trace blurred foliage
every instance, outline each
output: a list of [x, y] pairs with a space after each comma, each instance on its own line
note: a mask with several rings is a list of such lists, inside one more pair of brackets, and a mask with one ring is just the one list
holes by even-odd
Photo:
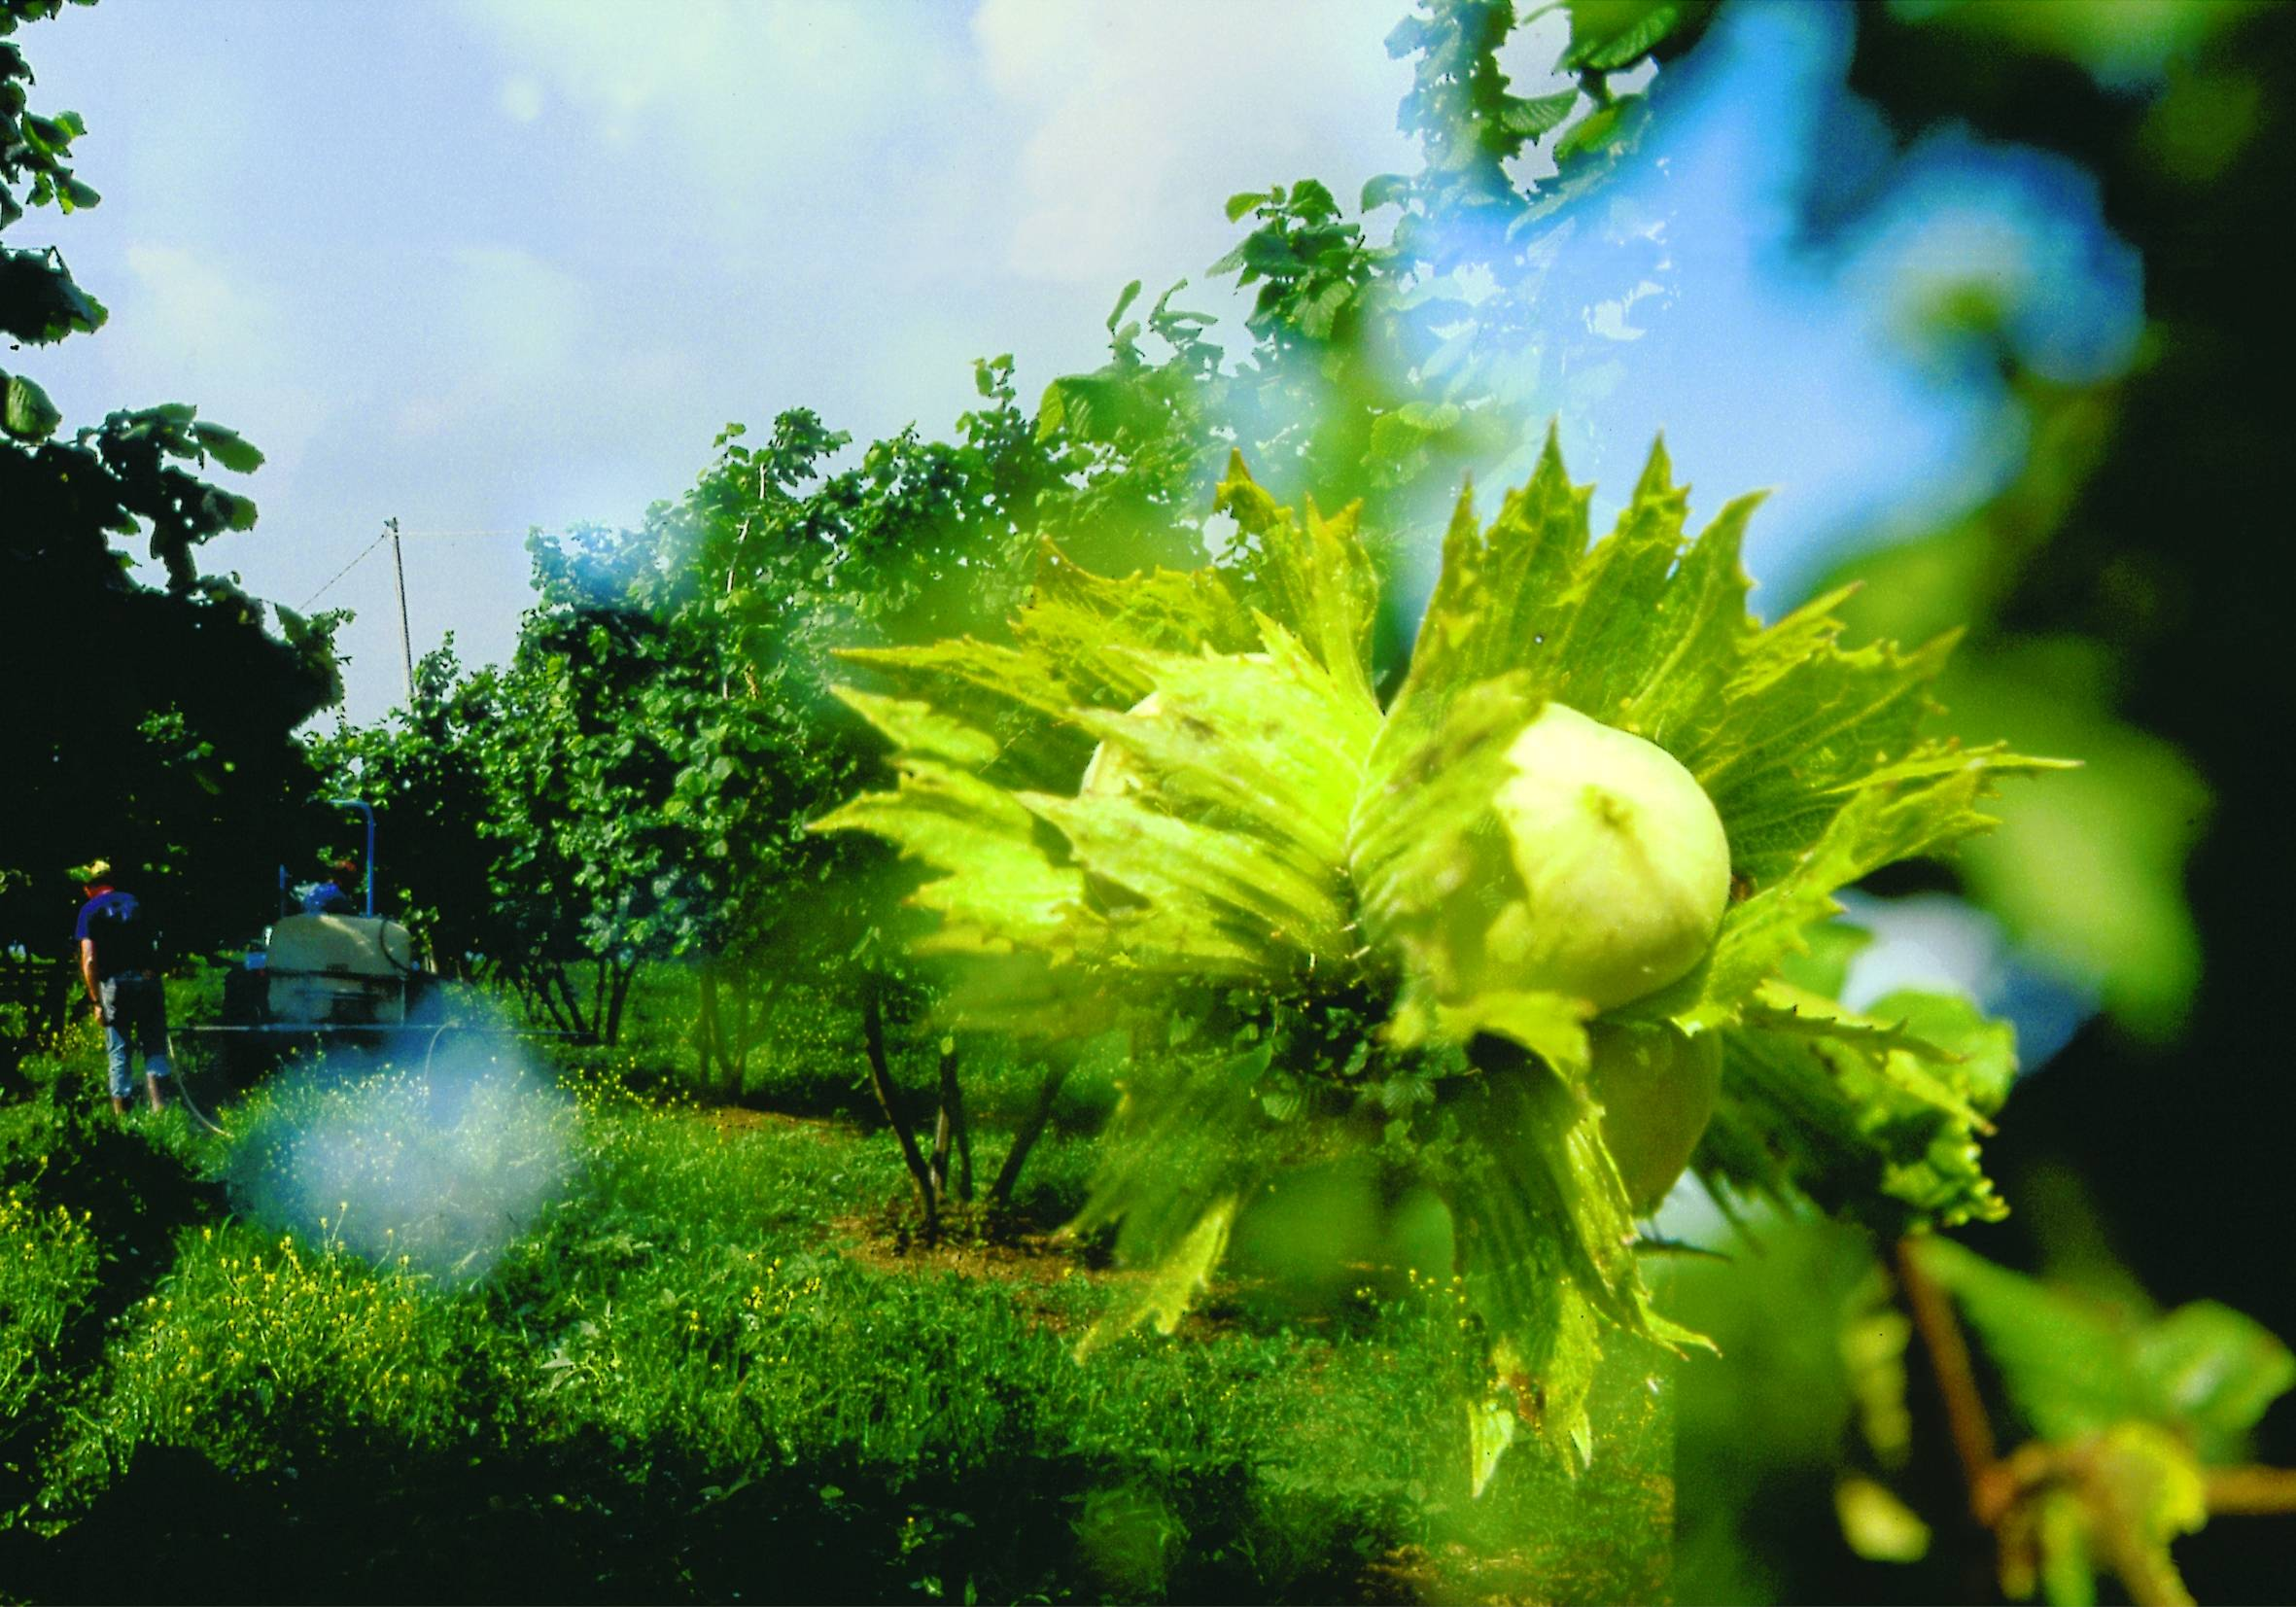
[[[2288, 1478], [2247, 1465], [2251, 1433], [2267, 1409], [2296, 1383], [2296, 1355], [2253, 1320], [2215, 1302], [2193, 1302], [2164, 1313], [2122, 1280], [2107, 1298], [2073, 1280], [2021, 1276], [1939, 1237], [1907, 1241], [1899, 1263], [1948, 1298], [1941, 1332], [1924, 1328], [1920, 1304], [1861, 1237], [1820, 1222], [1768, 1218], [1757, 1222], [1732, 1262], [1677, 1261], [1659, 1285], [1677, 1311], [1716, 1336], [1722, 1358], [1685, 1372], [1678, 1468], [1684, 1522], [1676, 1578], [1686, 1600], [1747, 1601], [1810, 1598], [1813, 1578], [1850, 1599], [1964, 1599], [1972, 1589], [1966, 1568], [1978, 1557], [2009, 1598], [2093, 1601], [2096, 1575], [2113, 1574], [2136, 1601], [2188, 1600], [2168, 1548], [2212, 1514], [2259, 1511], [2252, 1493]], [[1973, 1365], [1959, 1364], [1969, 1394], [1955, 1405], [1940, 1393], [1937, 1338], [1958, 1345], [1956, 1310], [1974, 1345]], [[1987, 1450], [1973, 1483], [1946, 1432], [1957, 1413]], [[1839, 1531], [1830, 1543], [1811, 1531], [1830, 1512]]]
[[2006, 738], [2033, 751], [2080, 754], [2083, 767], [2048, 788], [2023, 789], [2000, 802], [1999, 831], [1968, 845], [1954, 864], [1964, 888], [2043, 964], [2093, 995], [2121, 1027], [2152, 1043], [2173, 1042], [2188, 1016], [2201, 975], [2200, 938], [2183, 891], [2186, 864], [2210, 813], [2209, 789], [2176, 748], [2125, 719], [2127, 649], [2174, 602], [2163, 593], [2173, 582], [2139, 552], [2118, 556], [2097, 579], [2097, 616], [2087, 628], [2018, 629], [2004, 619], [2044, 548], [2060, 533], [2083, 487], [2113, 445], [2123, 381], [2071, 389], [2027, 378], [2017, 393], [2032, 433], [2025, 469], [2005, 490], [1944, 529], [1846, 563], [1831, 582], [1863, 582], [1841, 607], [1858, 637], [1916, 639], [1959, 626], [1970, 633], [1938, 683], [1956, 728], [1973, 738]]
[[[2256, 225], [2289, 189], [2296, 12], [2273, 6], [2000, 3], [1863, 7], [1850, 83], [1904, 140], [1955, 126], [2069, 155], [2097, 176], [2108, 223], [2143, 255], [2148, 330], [2131, 371], [2075, 385], [2032, 371], [1982, 297], [1962, 299], [1944, 338], [2006, 383], [2001, 430], [2026, 445], [2022, 472], [1981, 507], [1920, 538], [1846, 562], [1828, 581], [1866, 580], [1843, 611], [1861, 636], [1895, 637], [1966, 622], [1970, 632], [1938, 686], [1956, 729], [2083, 756], [2086, 769], [2003, 798], [2001, 830], [1964, 849], [1952, 876], [2021, 942], [2019, 959], [2090, 988], [2105, 1015], [2023, 1087], [1993, 1154], [2017, 1215], [1968, 1242], [2049, 1282], [1931, 1245], [1976, 1340], [1980, 1380], [2006, 1434], [2031, 1437], [2002, 1556], [1975, 1524], [1907, 1323], [1861, 1245], [1835, 1238], [1808, 1277], [1815, 1229], [1763, 1224], [1733, 1280], [1694, 1267], [1681, 1314], [1718, 1336], [1727, 1359], [1687, 1380], [1682, 1452], [1685, 1595], [1704, 1599], [1979, 1599], [2003, 1589], [2087, 1601], [2106, 1571], [2137, 1600], [2180, 1597], [2164, 1547], [2206, 1514], [2287, 1512], [2288, 1475], [2235, 1468], [2250, 1432], [2265, 1462], [2292, 1461], [2282, 1333], [2296, 1331], [2296, 1307], [2278, 1253], [2226, 1222], [2281, 1220], [2294, 1207], [2283, 1150], [2293, 1103], [2260, 998], [2277, 996], [2291, 864], [2280, 849], [2279, 756], [2256, 735], [2287, 724], [2286, 679], [2268, 666], [2276, 626], [2257, 510], [2276, 506], [2287, 320], [2276, 247]], [[2285, 1518], [2216, 1523], [2174, 1541], [2175, 1565], [2204, 1598], [2265, 1599], [2285, 1592]], [[1792, 1335], [1861, 1334], [1871, 1366], [1837, 1368], [1814, 1342], [1798, 1367], [1780, 1354]], [[1807, 1540], [1830, 1505], [1870, 1557], [1923, 1558], [1900, 1572]], [[1867, 1399], [1888, 1401], [1903, 1462], [1885, 1467]], [[1854, 227], [1857, 203], [1812, 227]], [[2140, 1285], [2180, 1303], [2162, 1316]]]
[[2004, 373], [2028, 451], [2023, 473], [1987, 504], [1948, 527], [1846, 567], [1871, 582], [1850, 608], [1854, 626], [1886, 635], [1950, 611], [1972, 630], [1953, 676], [1956, 717], [2081, 751], [2091, 773], [2009, 802], [2001, 833], [1966, 858], [1964, 882], [2034, 953], [2095, 990], [2115, 1023], [2156, 1052], [2183, 1040], [2196, 1062], [2238, 1065], [2250, 1031], [2232, 1023], [2253, 955], [2251, 911], [2279, 904], [2253, 879], [2266, 865], [2244, 846], [2269, 840], [2264, 764], [2248, 733], [2276, 717], [2285, 686], [2255, 675], [2250, 654], [2268, 629], [2254, 579], [2253, 511], [2269, 494], [2276, 373], [2267, 357], [2286, 321], [2261, 288], [2273, 270], [2252, 227], [2261, 198], [2285, 189], [2290, 32], [2285, 7], [1903, 4], [1866, 14], [1851, 82], [1908, 133], [1947, 118], [2071, 155], [2099, 175], [2108, 221], [2144, 255], [2148, 332], [2132, 372], [2080, 386], [2048, 381], [2024, 368], [2006, 333], [1983, 321], [1957, 330]]
[[[2000, 1588], [2018, 1600], [2040, 1592], [2059, 1607], [2095, 1600], [2094, 1575], [2108, 1573], [2139, 1603], [2190, 1601], [2171, 1552], [2171, 1543], [2208, 1523], [2213, 1491], [2207, 1468], [2238, 1457], [2265, 1410], [2296, 1382], [2296, 1354], [2247, 1317], [2212, 1302], [2190, 1303], [2156, 1318], [2145, 1311], [2103, 1307], [1996, 1267], [1948, 1241], [1923, 1241], [1901, 1251], [1900, 1277], [1931, 1280], [1951, 1296], [1974, 1333], [2007, 1402], [2006, 1419], [2020, 1431], [2012, 1450], [1972, 1477], [1971, 1504], [1996, 1534]], [[1957, 1401], [1948, 1381], [1949, 1412], [1971, 1420], [1985, 1410], [1973, 1389]], [[1924, 1331], [1942, 1382], [1954, 1371], [1933, 1331]], [[2265, 1470], [2243, 1470], [2236, 1478], [2287, 1479]]]
[[2214, 1302], [2192, 1302], [2161, 1315], [2125, 1302], [2103, 1302], [2000, 1269], [1948, 1240], [1921, 1242], [1918, 1252], [1921, 1269], [1952, 1295], [1997, 1370], [2017, 1421], [2043, 1441], [2068, 1442], [2136, 1420], [2171, 1430], [2203, 1463], [2236, 1460], [2246, 1450], [2248, 1435], [2271, 1403], [2296, 1384], [2296, 1353], [2250, 1319]]
[[2126, 3], [2122, 0], [1889, 0], [1895, 17], [1929, 28], [1949, 39], [1973, 62], [1991, 51], [2076, 63], [2101, 84], [2115, 89], [2153, 86], [2258, 9], [2257, 0], [2209, 0], [2206, 3]]

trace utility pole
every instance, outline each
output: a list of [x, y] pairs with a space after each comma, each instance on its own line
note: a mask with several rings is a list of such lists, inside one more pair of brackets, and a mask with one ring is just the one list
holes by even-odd
[[410, 719], [417, 714], [415, 681], [399, 521], [394, 517], [385, 522], [393, 548], [405, 682], [406, 708]]

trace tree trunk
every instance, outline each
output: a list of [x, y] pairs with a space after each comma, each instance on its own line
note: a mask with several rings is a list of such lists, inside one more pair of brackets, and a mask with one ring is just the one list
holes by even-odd
[[567, 1007], [567, 1022], [576, 1032], [586, 1035], [597, 1027], [597, 1019], [581, 1008], [581, 995], [574, 991], [574, 977], [563, 966], [556, 966], [552, 974], [558, 978], [558, 996], [565, 999]]
[[1060, 1091], [1071, 1069], [1071, 1063], [1062, 1057], [1047, 1064], [1034, 1106], [1019, 1132], [991, 1186], [989, 1199], [991, 1205], [1001, 1206], [1008, 1205], [1027, 1156], [1047, 1127]]
[[539, 993], [552, 1019], [560, 1030], [579, 1033], [586, 1031], [579, 999], [573, 988], [563, 964], [554, 961], [546, 963], [542, 971]]
[[960, 1087], [955, 1074], [956, 1059], [954, 1053], [941, 1057], [940, 1098], [930, 1168], [935, 1195], [945, 1203], [950, 1198], [952, 1175], [950, 1164], [953, 1152], [956, 1160], [955, 1190], [957, 1199], [968, 1203], [973, 1199], [974, 1185], [968, 1123], [963, 1106]]
[[940, 1059], [941, 1100], [944, 1120], [953, 1133], [957, 1163], [957, 1198], [969, 1205], [974, 1196], [974, 1180], [968, 1118], [963, 1101], [961, 1084], [957, 1074], [957, 1056], [953, 1041]]
[[705, 957], [698, 971], [698, 997], [694, 1038], [698, 1054], [698, 1077], [702, 1086], [707, 1088], [713, 1085], [713, 1064], [724, 1065], [719, 1023], [719, 1004], [715, 960]]
[[564, 1029], [563, 1014], [549, 991], [545, 974], [539, 980], [535, 969], [529, 965], [521, 965], [509, 970], [510, 985], [528, 1021], [537, 1026], [546, 1024]]
[[617, 1044], [627, 997], [637, 966], [634, 961], [627, 965], [609, 963], [609, 980], [602, 1035], [604, 1043], [609, 1046]]
[[876, 1099], [893, 1131], [918, 1194], [924, 1220], [926, 1242], [937, 1242], [939, 1235], [938, 1195], [933, 1172], [901, 1113], [885, 1048], [882, 1002], [875, 983], [865, 985], [863, 998], [864, 1045]]
[[747, 1058], [754, 1010], [747, 977], [738, 976], [732, 994], [732, 1021], [730, 1029], [724, 1028], [722, 1014], [718, 1052], [727, 1075], [727, 1097], [737, 1101], [745, 1092]]

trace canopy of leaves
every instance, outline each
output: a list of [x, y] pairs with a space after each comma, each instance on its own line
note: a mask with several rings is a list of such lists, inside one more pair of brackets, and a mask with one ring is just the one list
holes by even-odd
[[[0, 942], [52, 954], [67, 936], [74, 894], [63, 868], [101, 856], [156, 901], [173, 948], [197, 948], [244, 935], [266, 913], [274, 859], [308, 843], [317, 822], [302, 810], [312, 777], [292, 730], [338, 694], [330, 615], [306, 620], [280, 610], [277, 636], [266, 628], [265, 608], [229, 581], [199, 575], [195, 550], [211, 538], [253, 528], [255, 505], [199, 477], [209, 468], [246, 473], [262, 462], [250, 443], [180, 403], [119, 412], [65, 437], [60, 414], [30, 375], [3, 371], [0, 454], [0, 672], [12, 689], [0, 726], [11, 781], [0, 803]], [[52, 0], [6, 0], [0, 7], [0, 235], [45, 205], [68, 214], [98, 202], [69, 165], [82, 120], [29, 110], [30, 72], [15, 35], [61, 9]], [[105, 308], [77, 286], [59, 252], [0, 245], [0, 324], [11, 342], [39, 347], [102, 326]], [[139, 584], [113, 540], [141, 537], [167, 575], [164, 590]]]

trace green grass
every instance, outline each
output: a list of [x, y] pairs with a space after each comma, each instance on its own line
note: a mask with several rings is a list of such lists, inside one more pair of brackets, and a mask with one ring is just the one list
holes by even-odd
[[[903, 1241], [906, 1177], [888, 1138], [852, 1123], [713, 1108], [656, 1084], [640, 1093], [603, 1056], [586, 1056], [539, 1104], [442, 1100], [437, 1068], [282, 1076], [224, 1113], [232, 1137], [208, 1137], [174, 1114], [113, 1122], [90, 1041], [30, 1066], [38, 1096], [0, 1109], [0, 1366], [17, 1357], [0, 1575], [23, 1598], [983, 1599], [1316, 1599], [1441, 1589], [1445, 1557], [1517, 1551], [1534, 1505], [1556, 1497], [1531, 1460], [1479, 1504], [1465, 1501], [1466, 1436], [1451, 1394], [1458, 1330], [1450, 1291], [1341, 1302], [1311, 1316], [1236, 1296], [1219, 1298], [1174, 1339], [1128, 1338], [1079, 1365], [1073, 1343], [1129, 1286], [1071, 1249], [967, 1238], [936, 1251]], [[1048, 1137], [1021, 1207], [1053, 1222], [1081, 1199], [1090, 1146], [1074, 1130]], [[496, 1186], [539, 1152], [504, 1128], [557, 1132], [564, 1155], [539, 1193]], [[484, 1265], [461, 1265], [452, 1239], [495, 1208], [520, 1214]], [[330, 1186], [287, 1187], [317, 1143]], [[1004, 1107], [985, 1099], [982, 1144], [992, 1166]]]

